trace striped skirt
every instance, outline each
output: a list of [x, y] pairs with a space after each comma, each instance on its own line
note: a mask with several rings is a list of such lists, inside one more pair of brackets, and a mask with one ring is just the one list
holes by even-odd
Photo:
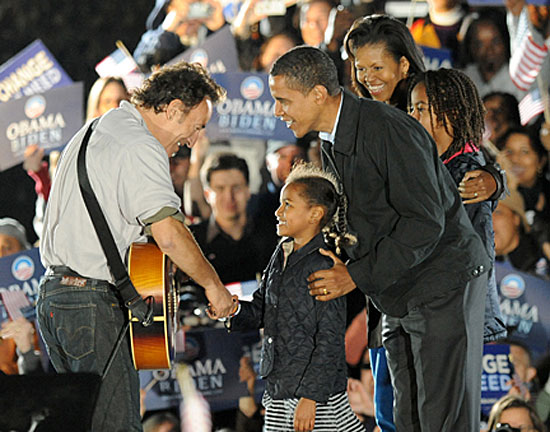
[[[365, 432], [364, 427], [351, 409], [346, 391], [338, 394], [332, 395], [326, 403], [317, 403], [316, 408], [315, 426], [312, 432]], [[261, 402], [266, 409], [264, 423], [264, 432], [294, 432], [294, 412], [299, 400], [298, 398], [276, 400], [272, 399], [265, 391]]]

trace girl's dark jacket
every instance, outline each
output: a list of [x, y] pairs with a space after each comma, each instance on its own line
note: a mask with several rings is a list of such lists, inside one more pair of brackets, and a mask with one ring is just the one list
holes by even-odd
[[[494, 341], [505, 338], [507, 333], [501, 311], [497, 288], [494, 265], [495, 258], [494, 243], [494, 234], [492, 220], [492, 213], [496, 207], [497, 201], [484, 201], [479, 203], [465, 205], [465, 209], [475, 230], [478, 234], [483, 242], [486, 251], [492, 263], [492, 267], [488, 276], [488, 284], [485, 307], [484, 338], [485, 343]], [[442, 161], [449, 171], [458, 186], [465, 174], [470, 171], [479, 169], [486, 163], [482, 153], [478, 151], [466, 151], [460, 154], [452, 155], [446, 153], [441, 156]]]
[[241, 312], [230, 320], [230, 330], [239, 330], [264, 327], [264, 334], [260, 366], [260, 375], [267, 380], [266, 390], [273, 399], [299, 398], [303, 397], [325, 403], [331, 395], [345, 391], [347, 382], [347, 368], [345, 358], [346, 298], [342, 297], [326, 302], [317, 301], [309, 294], [307, 280], [309, 275], [318, 270], [332, 268], [333, 261], [319, 252], [319, 248], [329, 249], [324, 242], [322, 234], [318, 234], [306, 245], [289, 255], [285, 266], [284, 245], [291, 245], [292, 239], [285, 239], [279, 243], [263, 276], [260, 285], [251, 302], [241, 302]]

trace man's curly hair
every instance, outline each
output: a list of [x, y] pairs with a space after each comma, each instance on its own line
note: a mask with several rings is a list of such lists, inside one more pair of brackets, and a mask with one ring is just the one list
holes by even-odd
[[170, 102], [177, 99], [182, 101], [187, 108], [187, 112], [207, 98], [214, 104], [222, 101], [226, 95], [226, 90], [215, 82], [201, 65], [197, 63], [188, 63], [183, 61], [172, 65], [163, 67], [146, 79], [141, 87], [133, 91], [131, 101], [135, 106], [148, 109], [154, 109], [155, 113], [163, 112]]

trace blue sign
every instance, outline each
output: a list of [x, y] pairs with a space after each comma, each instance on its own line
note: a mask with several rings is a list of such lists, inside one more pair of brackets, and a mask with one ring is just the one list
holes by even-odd
[[0, 105], [0, 170], [4, 170], [23, 162], [25, 147], [35, 144], [45, 149], [46, 155], [53, 150], [61, 149], [83, 125], [83, 83], [75, 83], [70, 85], [53, 89], [39, 95], [35, 95], [12, 101]]
[[227, 73], [223, 74], [214, 74], [213, 79], [227, 90], [227, 98], [222, 102], [216, 105], [211, 121], [206, 126], [208, 137], [213, 140], [225, 140], [235, 137], [262, 139], [266, 140], [271, 139], [294, 142], [295, 137], [292, 131], [286, 127], [285, 123], [274, 116], [274, 101], [269, 90], [267, 74], [239, 73]]
[[[20, 290], [24, 292], [32, 305], [36, 302], [40, 277], [44, 274], [45, 270], [41, 263], [38, 248], [34, 248], [29, 250], [0, 258], [0, 291], [15, 291]], [[8, 318], [3, 304], [0, 303], [0, 322]]]
[[229, 26], [224, 27], [208, 37], [203, 43], [190, 48], [167, 63], [168, 64], [173, 64], [182, 60], [192, 63], [199, 63], [205, 67], [209, 73], [216, 73], [235, 72], [240, 70], [239, 66], [237, 50], [235, 41]]
[[[212, 411], [232, 409], [238, 407], [238, 398], [247, 395], [245, 383], [239, 382], [239, 376], [240, 358], [244, 355], [249, 355], [257, 371], [260, 357], [259, 331], [247, 332], [236, 332], [228, 333], [225, 328], [199, 328], [184, 333], [183, 339], [178, 332], [180, 343], [176, 343], [177, 350], [176, 361], [185, 362], [188, 366], [196, 388], [208, 402]], [[178, 407], [183, 399], [177, 382], [175, 369], [172, 370], [144, 371], [139, 371], [141, 388], [147, 390], [145, 404], [147, 410], [157, 410]], [[260, 379], [256, 384], [255, 389], [257, 401], [261, 398], [265, 385]]]
[[510, 360], [510, 349], [509, 345], [497, 345], [489, 344], [484, 346], [482, 366], [482, 381], [481, 410], [483, 414], [488, 415], [494, 403], [503, 396], [507, 394], [511, 386], [508, 384], [511, 379], [513, 369]]
[[510, 337], [523, 343], [528, 346], [535, 361], [542, 356], [550, 351], [550, 298], [548, 294], [550, 290], [550, 282], [515, 269], [508, 263], [497, 262], [495, 267], [497, 280], [499, 287], [500, 304], [506, 326], [513, 329], [510, 333]]
[[46, 47], [41, 40], [36, 40], [22, 51], [18, 54], [9, 60], [0, 67], [0, 102], [7, 102], [13, 99], [18, 99], [36, 94], [43, 93], [51, 89], [68, 85], [73, 82]]
[[452, 62], [451, 51], [447, 49], [439, 49], [422, 46], [421, 47], [423, 53], [424, 63], [427, 70], [437, 70], [441, 68], [452, 68]]

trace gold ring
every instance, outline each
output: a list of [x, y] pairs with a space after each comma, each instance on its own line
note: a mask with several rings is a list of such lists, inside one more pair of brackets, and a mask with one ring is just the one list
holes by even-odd
[[325, 287], [323, 291], [324, 295], [327, 295], [328, 293], [327, 289]]
[[476, 191], [474, 194], [475, 199], [476, 198], [478, 197], [478, 193]]

